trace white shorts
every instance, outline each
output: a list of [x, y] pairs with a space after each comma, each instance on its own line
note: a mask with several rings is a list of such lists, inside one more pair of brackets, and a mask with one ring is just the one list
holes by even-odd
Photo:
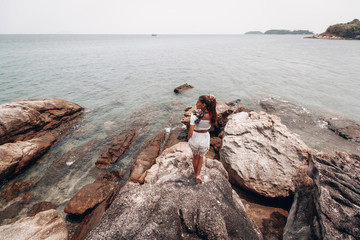
[[194, 131], [191, 138], [190, 138], [188, 143], [193, 153], [194, 154], [198, 155], [203, 156], [209, 151], [210, 145], [210, 136], [209, 132], [202, 133], [196, 132]]

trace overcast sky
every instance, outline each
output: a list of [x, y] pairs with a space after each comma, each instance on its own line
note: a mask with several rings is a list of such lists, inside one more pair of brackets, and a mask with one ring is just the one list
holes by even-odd
[[265, 31], [271, 29], [287, 29], [291, 30], [304, 29], [319, 33], [324, 32], [329, 25], [348, 22], [360, 17], [360, 0], [0, 0], [0, 34], [29, 34], [33, 33], [44, 34], [72, 33], [81, 34], [91, 33], [98, 34], [148, 34], [152, 33], [163, 34], [241, 34], [252, 30]]

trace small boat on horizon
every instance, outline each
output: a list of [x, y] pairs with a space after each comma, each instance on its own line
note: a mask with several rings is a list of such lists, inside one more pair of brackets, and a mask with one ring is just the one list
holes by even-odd
[[157, 36], [157, 34], [153, 34], [150, 36], [154, 36], [152, 37]]

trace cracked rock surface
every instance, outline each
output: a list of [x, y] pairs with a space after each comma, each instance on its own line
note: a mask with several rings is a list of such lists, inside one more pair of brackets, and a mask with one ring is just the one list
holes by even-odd
[[191, 151], [186, 142], [180, 142], [164, 151], [156, 160], [156, 164], [147, 171], [144, 185], [129, 182], [122, 188], [111, 206], [106, 212], [100, 224], [89, 233], [86, 239], [263, 239], [256, 225], [247, 217], [240, 199], [232, 189], [227, 178], [227, 173], [220, 162], [210, 159], [205, 159], [201, 173], [204, 183], [199, 185], [194, 178]]
[[279, 117], [262, 112], [258, 113], [254, 112], [241, 112], [231, 116], [225, 128], [225, 133], [222, 146], [220, 159], [229, 174], [230, 183], [267, 197], [287, 197], [291, 195], [295, 192], [295, 186], [291, 178], [297, 174], [297, 169], [305, 164], [307, 147], [303, 141], [295, 134], [282, 124]]

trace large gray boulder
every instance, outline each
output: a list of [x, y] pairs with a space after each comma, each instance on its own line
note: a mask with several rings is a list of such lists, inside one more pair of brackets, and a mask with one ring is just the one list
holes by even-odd
[[40, 239], [55, 240], [68, 240], [68, 233], [64, 219], [59, 216], [57, 211], [53, 209], [45, 211], [41, 212], [32, 217], [26, 217], [19, 220], [12, 224], [0, 226], [0, 240], [7, 240], [11, 239], [22, 240], [36, 240]]
[[221, 161], [229, 174], [230, 182], [238, 186], [268, 197], [286, 197], [295, 193], [295, 187], [292, 178], [296, 173], [298, 168], [305, 164], [306, 157], [304, 157], [307, 147], [297, 135], [288, 130], [286, 126], [282, 124], [279, 117], [262, 112], [258, 113], [254, 112], [241, 112], [231, 116], [225, 128], [225, 133], [221, 150]]
[[105, 214], [100, 224], [89, 233], [86, 239], [220, 239], [262, 239], [261, 235], [255, 224], [247, 217], [240, 199], [232, 189], [227, 178], [227, 173], [220, 162], [210, 159], [205, 159], [201, 173], [204, 183], [199, 185], [194, 177], [192, 163], [192, 153], [186, 142], [181, 142], [164, 151], [157, 159], [155, 164], [148, 170], [143, 186], [129, 181], [121, 190], [117, 197]]
[[[346, 153], [337, 153], [334, 157], [327, 154], [313, 151], [309, 153], [309, 160], [310, 164], [307, 170], [308, 176], [298, 178], [298, 185], [294, 200], [284, 231], [284, 239], [333, 239], [338, 240], [347, 239], [351, 240], [360, 239], [360, 180], [359, 176], [360, 170], [360, 156]], [[312, 181], [304, 180], [310, 176]]]

